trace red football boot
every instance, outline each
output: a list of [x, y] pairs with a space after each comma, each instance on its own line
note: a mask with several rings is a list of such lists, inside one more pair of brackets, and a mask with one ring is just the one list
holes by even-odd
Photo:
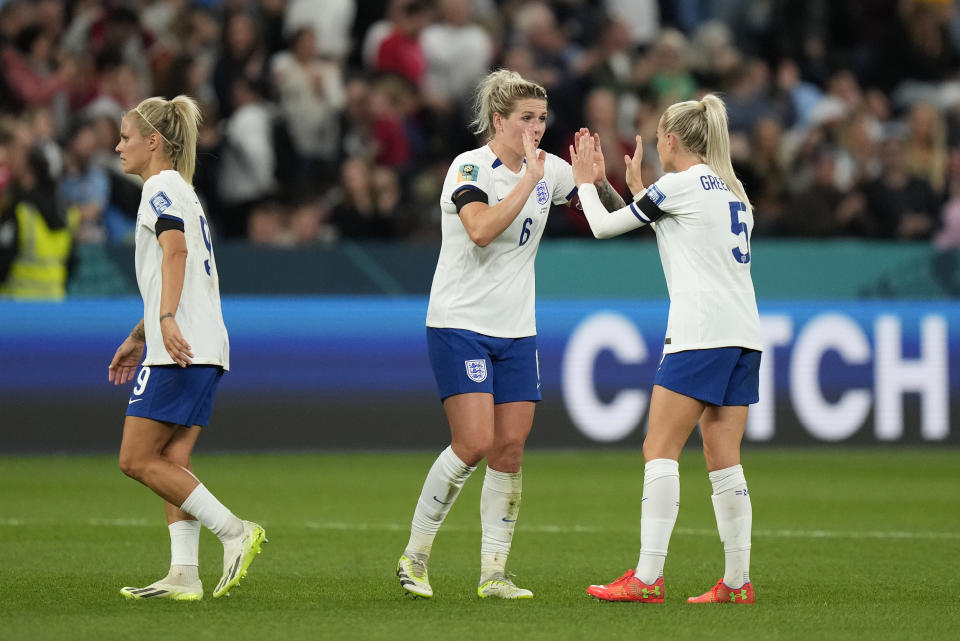
[[687, 599], [687, 603], [720, 603], [751, 604], [755, 604], [754, 591], [752, 583], [746, 583], [740, 588], [732, 589], [725, 585], [722, 577], [715, 586], [707, 592], [697, 597], [691, 597]]
[[645, 584], [634, 576], [636, 570], [630, 569], [624, 575], [607, 585], [592, 585], [587, 588], [587, 593], [595, 598], [606, 601], [626, 601], [650, 603], [664, 603], [664, 577], [660, 577], [653, 585]]

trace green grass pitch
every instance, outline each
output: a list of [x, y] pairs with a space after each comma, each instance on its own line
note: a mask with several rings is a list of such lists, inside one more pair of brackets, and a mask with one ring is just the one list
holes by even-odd
[[435, 599], [417, 601], [403, 595], [394, 575], [395, 563], [405, 544], [414, 503], [434, 454], [304, 454], [196, 456], [195, 468], [208, 487], [241, 516], [262, 522], [270, 539], [244, 581], [224, 600], [209, 597], [219, 577], [221, 548], [209, 531], [201, 534], [201, 572], [207, 595], [200, 603], [127, 602], [118, 594], [121, 586], [147, 584], [166, 573], [170, 547], [160, 499], [119, 472], [112, 456], [0, 458], [0, 639], [215, 639], [219, 640], [370, 639], [806, 639], [957, 639], [960, 625], [960, 450], [772, 450], [750, 449], [743, 460], [754, 507], [752, 570], [757, 606], [687, 606], [684, 598], [706, 591], [722, 573], [722, 556], [700, 452], [688, 450], [681, 459], [681, 508], [666, 567], [666, 603], [662, 606], [598, 603], [584, 594], [587, 584], [612, 580], [637, 561], [642, 464], [639, 452], [528, 452], [523, 502], [509, 568], [536, 596], [531, 602], [488, 602], [476, 598], [479, 558], [479, 497], [483, 468], [471, 478], [437, 538], [430, 567]]

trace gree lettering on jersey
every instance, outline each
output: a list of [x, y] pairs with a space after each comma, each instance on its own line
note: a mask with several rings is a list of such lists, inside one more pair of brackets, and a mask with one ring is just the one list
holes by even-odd
[[704, 175], [700, 177], [700, 182], [703, 189], [707, 191], [719, 189], [720, 190], [730, 191], [724, 182], [719, 178], [714, 176]]

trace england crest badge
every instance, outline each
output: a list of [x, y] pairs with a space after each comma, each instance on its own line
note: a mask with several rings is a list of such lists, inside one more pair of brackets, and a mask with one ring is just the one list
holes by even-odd
[[465, 365], [468, 378], [476, 383], [480, 383], [486, 380], [487, 376], [487, 372], [486, 361], [483, 359], [475, 359], [473, 360], [466, 360]]
[[547, 203], [550, 197], [549, 190], [545, 180], [542, 180], [537, 183], [535, 190], [536, 192], [537, 200], [538, 204], [543, 205]]

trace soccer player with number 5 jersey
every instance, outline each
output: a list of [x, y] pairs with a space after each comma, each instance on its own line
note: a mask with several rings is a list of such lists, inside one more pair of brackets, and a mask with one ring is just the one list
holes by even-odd
[[123, 587], [121, 593], [129, 599], [167, 599], [190, 601], [202, 599], [203, 589], [198, 573], [198, 548], [201, 523], [217, 535], [224, 547], [223, 575], [213, 592], [214, 599], [225, 595], [242, 579], [266, 538], [262, 526], [235, 517], [192, 473], [190, 457], [201, 427], [208, 424], [218, 383], [229, 366], [229, 346], [220, 306], [218, 276], [207, 221], [192, 186], [200, 112], [194, 100], [184, 95], [172, 99], [148, 98], [123, 117], [117, 149], [125, 173], [139, 175], [144, 182], [135, 235], [135, 265], [138, 284], [144, 303], [144, 317], [115, 352], [108, 369], [109, 380], [118, 386], [136, 378], [127, 411], [119, 457], [121, 471], [150, 488], [164, 499], [171, 540], [171, 565], [167, 576], [145, 587]]
[[600, 600], [663, 603], [665, 591], [663, 568], [679, 507], [678, 458], [685, 443], [699, 421], [718, 529], [725, 553], [724, 576], [706, 593], [686, 599], [690, 603], [754, 603], [754, 589], [749, 577], [752, 507], [740, 459], [740, 448], [750, 404], [758, 402], [759, 369], [762, 344], [759, 318], [751, 275], [750, 235], [753, 228], [752, 206], [732, 167], [725, 105], [718, 97], [709, 94], [701, 100], [673, 104], [662, 114], [657, 131], [657, 149], [666, 174], [647, 188], [641, 181], [642, 146], [638, 135], [635, 156], [627, 158], [627, 184], [636, 197], [628, 205], [610, 213], [600, 200], [592, 184], [595, 168], [596, 140], [580, 137], [571, 148], [572, 165], [585, 215], [596, 238], [609, 238], [648, 224], [654, 228], [671, 301], [662, 360], [654, 379], [647, 434], [643, 446], [645, 463], [641, 518], [641, 548], [637, 566], [610, 584], [588, 586], [587, 593]]

